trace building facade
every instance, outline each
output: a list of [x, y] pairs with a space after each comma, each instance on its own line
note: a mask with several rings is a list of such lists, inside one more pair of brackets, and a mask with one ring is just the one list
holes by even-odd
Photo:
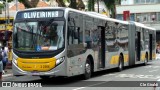
[[123, 17], [123, 12], [125, 11], [129, 11], [130, 13], [130, 17], [128, 18], [132, 21], [134, 21], [139, 22], [151, 27], [155, 28], [157, 32], [157, 43], [159, 43], [160, 45], [160, 36], [159, 38], [160, 34], [160, 0], [121, 0], [121, 5], [117, 5], [116, 8], [117, 15], [116, 18], [121, 20], [125, 19]]

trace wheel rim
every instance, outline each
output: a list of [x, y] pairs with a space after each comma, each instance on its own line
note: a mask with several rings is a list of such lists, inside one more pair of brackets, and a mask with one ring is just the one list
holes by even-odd
[[145, 63], [147, 63], [147, 60], [145, 58]]
[[121, 70], [122, 68], [122, 62], [120, 60], [119, 67]]
[[120, 55], [119, 60], [119, 69], [122, 69], [122, 57]]
[[86, 63], [86, 72], [89, 73], [91, 72], [90, 64], [88, 63]]
[[147, 64], [147, 60], [148, 56], [146, 56], [145, 60], [145, 64]]

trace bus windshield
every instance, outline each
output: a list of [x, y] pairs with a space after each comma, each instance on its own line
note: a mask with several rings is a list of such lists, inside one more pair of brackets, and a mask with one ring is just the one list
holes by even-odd
[[14, 26], [13, 39], [14, 45], [13, 43], [13, 48], [14, 48], [20, 51], [42, 51], [57, 50], [63, 47], [64, 47], [64, 21], [55, 21], [51, 19], [50, 20], [36, 21], [31, 21], [15, 22]]

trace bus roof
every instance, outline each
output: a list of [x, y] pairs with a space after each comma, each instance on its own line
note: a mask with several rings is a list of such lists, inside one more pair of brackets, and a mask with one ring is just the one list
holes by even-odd
[[[58, 9], [65, 10], [67, 14], [69, 11], [72, 11], [83, 14], [96, 18], [104, 20], [111, 21], [124, 24], [129, 24], [129, 22], [127, 21], [118, 20], [113, 18], [110, 18], [104, 15], [94, 12], [87, 12], [74, 9], [65, 7], [41, 7], [37, 8], [32, 8], [19, 11], [16, 13], [23, 11], [38, 10], [53, 9]], [[153, 30], [157, 30], [154, 28], [152, 28], [148, 26], [146, 26], [143, 24], [138, 22], [130, 21], [136, 25], [136, 26], [145, 28]]]
[[119, 20], [112, 18], [110, 18], [104, 15], [94, 12], [89, 12], [81, 11], [70, 8], [65, 8], [69, 11], [72, 11], [81, 13], [95, 18], [99, 18], [99, 19], [111, 21], [125, 24], [129, 24], [129, 23], [125, 21]]
[[154, 28], [150, 27], [138, 22], [134, 22], [136, 26], [148, 29], [153, 30], [157, 30]]
[[[72, 11], [84, 14], [95, 18], [99, 18], [99, 19], [111, 21], [119, 23], [128, 24], [130, 24], [128, 22], [115, 19], [107, 17], [107, 16], [94, 12], [87, 12], [74, 9], [70, 8], [62, 7], [40, 7], [38, 8], [32, 8], [19, 11], [16, 13], [23, 11], [37, 10], [41, 10], [50, 9], [61, 9], [66, 11], [67, 12]], [[96, 14], [95, 15], [95, 13], [96, 13]]]

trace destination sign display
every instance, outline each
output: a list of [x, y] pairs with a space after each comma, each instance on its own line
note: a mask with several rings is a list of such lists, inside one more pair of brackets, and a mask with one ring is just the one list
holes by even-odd
[[44, 11], [40, 10], [42, 11], [38, 10], [36, 11], [28, 11], [18, 12], [16, 18], [17, 19], [33, 19], [46, 18], [60, 17], [63, 17], [63, 11], [55, 11], [51, 10], [53, 11], [49, 10], [42, 10]]

